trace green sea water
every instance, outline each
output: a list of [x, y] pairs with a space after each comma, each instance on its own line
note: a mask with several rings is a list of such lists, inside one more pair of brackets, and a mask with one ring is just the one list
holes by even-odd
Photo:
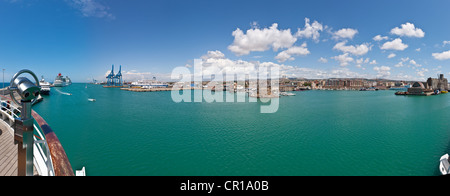
[[[85, 165], [87, 175], [147, 175], [151, 176], [170, 175], [238, 175], [280, 175], [284, 176], [299, 175], [439, 175], [439, 157], [450, 152], [450, 124], [448, 120], [450, 113], [450, 94], [427, 97], [417, 97], [395, 96], [393, 91], [316, 91], [294, 92], [297, 96], [281, 97], [278, 112], [270, 114], [260, 114], [261, 102], [230, 103], [176, 103], [171, 100], [171, 92], [152, 92], [142, 93], [103, 88], [96, 85], [74, 84], [64, 88], [53, 88], [50, 96], [46, 96], [44, 101], [34, 106], [35, 110], [46, 119], [57, 135], [63, 146], [74, 169], [80, 169]], [[94, 98], [97, 102], [89, 102], [87, 98]]]

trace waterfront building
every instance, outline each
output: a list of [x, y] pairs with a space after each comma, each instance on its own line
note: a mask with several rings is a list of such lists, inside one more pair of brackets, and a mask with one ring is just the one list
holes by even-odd
[[427, 93], [430, 93], [430, 90], [427, 90], [425, 86], [422, 82], [415, 82], [412, 86], [412, 87], [407, 89], [408, 94], [415, 95], [419, 95]]
[[427, 87], [427, 88], [432, 90], [447, 91], [449, 90], [448, 85], [448, 81], [445, 77], [444, 79], [444, 74], [440, 74], [439, 77], [440, 78], [428, 78], [427, 83], [426, 81]]
[[448, 91], [448, 80], [443, 76], [445, 75], [441, 74], [440, 73], [439, 78], [428, 78], [427, 82], [415, 82], [407, 91], [409, 95], [430, 95], [434, 93], [432, 92], [439, 91]]
[[[154, 76], [152, 80], [141, 80], [134, 82], [131, 83], [131, 87], [137, 87], [149, 89], [156, 88], [168, 88], [169, 84], [165, 82], [157, 81], [155, 76]], [[184, 85], [188, 85], [185, 87], [191, 87], [190, 85], [192, 84], [188, 83], [190, 84], [185, 84], [184, 82], [180, 82], [178, 85], [182, 84], [181, 85], [182, 88], [183, 86]]]
[[323, 86], [327, 89], [354, 90], [358, 90], [363, 87], [365, 86], [365, 82], [361, 79], [328, 79], [327, 81], [326, 79], [325, 86]]

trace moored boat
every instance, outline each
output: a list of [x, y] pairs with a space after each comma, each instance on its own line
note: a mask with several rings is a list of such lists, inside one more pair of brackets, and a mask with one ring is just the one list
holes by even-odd
[[280, 95], [285, 96], [294, 96], [297, 95], [293, 93], [281, 92]]
[[42, 79], [40, 80], [39, 84], [41, 87], [40, 93], [43, 95], [49, 95], [51, 90], [50, 88], [51, 84], [50, 83], [45, 81], [44, 77], [42, 75]]

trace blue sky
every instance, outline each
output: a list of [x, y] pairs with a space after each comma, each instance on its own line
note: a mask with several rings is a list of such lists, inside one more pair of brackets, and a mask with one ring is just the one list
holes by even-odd
[[450, 75], [450, 40], [449, 10], [450, 1], [366, 1], [362, 0], [346, 1], [265, 1], [218, 1], [182, 0], [178, 1], [164, 0], [156, 1], [140, 0], [0, 0], [0, 68], [6, 69], [5, 78], [10, 78], [17, 71], [24, 68], [30, 69], [52, 81], [59, 72], [70, 77], [76, 82], [83, 82], [92, 77], [102, 81], [111, 64], [122, 65], [127, 80], [144, 78], [149, 79], [155, 76], [161, 79], [167, 78], [173, 69], [180, 66], [190, 68], [197, 57], [219, 68], [237, 64], [251, 66], [256, 63], [269, 63], [280, 68], [286, 76], [313, 78], [346, 77], [386, 78], [401, 80], [422, 80], [440, 73]]

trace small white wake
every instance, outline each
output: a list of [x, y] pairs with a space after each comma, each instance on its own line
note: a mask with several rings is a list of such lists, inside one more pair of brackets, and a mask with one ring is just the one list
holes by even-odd
[[60, 91], [59, 89], [55, 88], [54, 89], [61, 94], [67, 95], [71, 96], [69, 95], [73, 95], [72, 94]]

